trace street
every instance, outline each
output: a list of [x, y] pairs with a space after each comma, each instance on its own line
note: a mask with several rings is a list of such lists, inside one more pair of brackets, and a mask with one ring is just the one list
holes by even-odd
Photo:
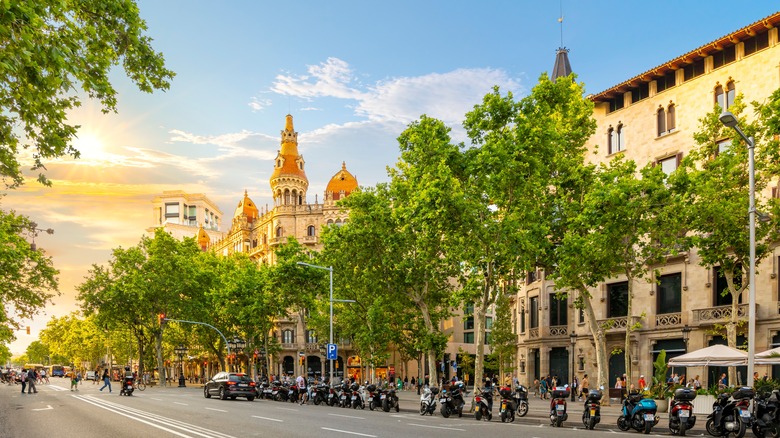
[[[0, 420], [2, 437], [130, 437], [163, 436], [224, 438], [253, 436], [276, 437], [409, 437], [424, 434], [428, 437], [471, 436], [475, 434], [487, 434], [492, 437], [526, 436], [536, 438], [570, 437], [579, 432], [589, 434], [608, 432], [636, 436], [637, 432], [620, 432], [615, 425], [618, 410], [617, 406], [605, 407], [601, 423], [592, 431], [585, 431], [579, 419], [582, 403], [570, 403], [570, 416], [563, 428], [552, 428], [545, 416], [544, 401], [532, 398], [529, 415], [512, 423], [502, 424], [498, 418], [497, 402], [493, 409], [493, 421], [476, 421], [472, 415], [464, 413], [463, 418], [441, 418], [438, 408], [434, 416], [420, 416], [418, 409], [419, 398], [414, 391], [400, 391], [400, 413], [306, 405], [260, 400], [249, 402], [243, 399], [234, 400], [204, 399], [201, 386], [160, 388], [152, 387], [143, 392], [136, 391], [132, 397], [119, 396], [116, 384], [112, 393], [98, 391], [99, 386], [85, 381], [76, 392], [70, 392], [68, 380], [52, 379], [50, 385], [38, 385], [38, 394], [20, 394], [21, 386], [0, 385], [2, 405]], [[666, 417], [663, 416], [651, 435], [669, 436]], [[695, 429], [688, 432], [688, 436], [703, 436], [706, 416], [700, 415]]]

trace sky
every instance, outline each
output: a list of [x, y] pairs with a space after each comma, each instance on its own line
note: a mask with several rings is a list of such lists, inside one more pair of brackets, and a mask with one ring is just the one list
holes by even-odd
[[119, 68], [111, 74], [118, 93], [118, 114], [102, 114], [98, 103], [85, 100], [83, 106], [70, 114], [70, 121], [81, 126], [76, 144], [82, 158], [46, 162], [53, 188], [36, 184], [33, 173], [23, 187], [5, 192], [0, 208], [29, 216], [42, 228], [54, 228], [55, 235], [41, 234], [35, 244], [51, 255], [60, 273], [60, 294], [41, 314], [23, 324], [32, 328], [30, 336], [20, 330], [10, 348], [20, 355], [52, 318], [78, 310], [76, 290], [93, 264], [107, 264], [112, 248], [135, 246], [153, 221], [151, 200], [166, 189], [205, 194], [222, 208], [224, 232], [245, 190], [258, 206], [272, 205], [269, 181], [287, 113], [292, 114], [309, 181], [308, 202], [321, 201], [328, 181], [340, 170], [343, 161], [362, 187], [388, 181], [386, 168], [394, 166], [398, 158], [397, 136], [423, 114], [446, 122], [455, 142], [468, 142], [461, 125], [466, 113], [496, 86], [520, 98], [528, 94], [540, 76], [552, 70], [557, 48], [568, 47], [572, 68], [589, 94], [595, 94], [780, 10], [780, 1], [663, 0], [652, 3], [633, 0], [415, 0], [374, 1], [266, 0], [137, 0], [154, 48], [165, 55], [167, 67], [176, 72], [169, 91], [149, 94], [138, 91]]

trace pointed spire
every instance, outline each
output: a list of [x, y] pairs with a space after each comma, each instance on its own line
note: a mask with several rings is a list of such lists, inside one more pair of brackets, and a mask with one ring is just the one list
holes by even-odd
[[564, 77], [570, 75], [572, 72], [571, 66], [568, 58], [568, 54], [569, 50], [564, 47], [559, 47], [556, 54], [556, 57], [552, 72], [551, 73], [551, 80], [555, 81], [558, 77]]

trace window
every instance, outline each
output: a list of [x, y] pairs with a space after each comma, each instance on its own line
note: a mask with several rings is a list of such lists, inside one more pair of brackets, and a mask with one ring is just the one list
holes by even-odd
[[585, 322], [585, 313], [583, 309], [578, 309], [578, 323], [580, 324], [584, 324]]
[[315, 236], [315, 228], [313, 225], [309, 225], [307, 228], [307, 236], [311, 237]]
[[666, 134], [666, 116], [665, 109], [660, 105], [657, 111], [657, 134], [659, 137]]
[[317, 339], [315, 331], [311, 330], [306, 330], [307, 343], [317, 343]]
[[486, 317], [486, 320], [485, 327], [487, 330], [491, 330], [493, 325], [493, 318], [491, 317]]
[[170, 223], [179, 224], [179, 207], [180, 207], [178, 203], [165, 203], [165, 222]]
[[287, 344], [295, 343], [294, 342], [294, 331], [289, 329], [288, 329], [282, 331], [282, 343]]
[[[714, 287], [714, 293], [713, 306], [720, 306], [731, 305], [733, 301], [732, 295], [728, 290], [727, 282], [725, 276], [721, 275], [721, 266], [717, 266], [713, 268], [713, 272], [715, 280]], [[733, 279], [735, 285], [738, 289], [742, 283], [741, 274]], [[740, 295], [737, 303], [742, 304], [742, 295]], [[741, 272], [741, 268], [736, 271]]]
[[276, 232], [276, 237], [282, 237], [283, 235], [283, 231], [282, 227], [277, 227]]
[[635, 103], [645, 98], [649, 97], [649, 83], [644, 82], [639, 85], [639, 86], [631, 89], [632, 103]]
[[474, 342], [474, 333], [472, 332], [468, 332], [463, 334], [463, 343], [469, 344], [473, 344]]
[[725, 94], [724, 89], [721, 85], [717, 85], [715, 89], [715, 103], [720, 106], [722, 110], [726, 110], [734, 103], [735, 95], [735, 88], [734, 81], [729, 81], [726, 86]]
[[732, 62], [736, 61], [736, 46], [731, 46], [725, 48], [721, 51], [712, 55], [713, 57], [713, 69], [716, 69]]
[[484, 336], [485, 344], [486, 345], [490, 345], [491, 341], [491, 334], [490, 332], [486, 332]]
[[763, 32], [756, 35], [743, 41], [744, 47], [744, 57], [754, 53], [759, 50], [769, 47], [768, 32]]
[[526, 327], [525, 306], [522, 302], [519, 313], [520, 327], [520, 333], [525, 333], [526, 331]]
[[607, 310], [607, 314], [609, 318], [628, 316], [627, 315], [628, 282], [611, 283], [607, 285], [607, 293], [608, 297]]
[[550, 320], [549, 325], [554, 326], [567, 325], [568, 321], [567, 314], [567, 299], [565, 295], [559, 298], [554, 292], [549, 295], [550, 305], [549, 304], [550, 313]]
[[682, 157], [682, 153], [675, 154], [677, 155], [658, 160], [657, 165], [660, 165], [662, 169], [665, 174], [670, 175], [676, 170], [680, 163]]
[[718, 142], [717, 141], [718, 148], [716, 154], [724, 153], [724, 152], [728, 151], [731, 146], [731, 139], [726, 139]]
[[624, 132], [622, 123], [619, 123], [616, 128], [610, 127], [608, 130], [608, 153], [611, 154], [621, 151], [625, 149], [624, 140]]
[[670, 71], [666, 73], [661, 77], [656, 79], [656, 92], [659, 93], [663, 91], [676, 85], [676, 71]]
[[608, 100], [609, 108], [608, 113], [616, 111], [623, 108], [624, 106], [624, 98], [622, 94], [619, 94], [619, 95], [613, 98]]
[[539, 305], [538, 300], [538, 296], [534, 296], [529, 298], [530, 309], [529, 320], [529, 327], [533, 329], [534, 328], [538, 328], [539, 324], [538, 317]]
[[537, 276], [537, 272], [536, 270], [532, 270], [527, 272], [526, 284], [529, 284], [534, 282], [538, 279]]
[[662, 276], [659, 279], [657, 298], [657, 314], [676, 313], [681, 312], [681, 273], [676, 273]]
[[467, 316], [464, 320], [464, 330], [473, 330], [474, 328], [474, 317], [472, 316]]
[[683, 68], [684, 72], [684, 82], [704, 74], [704, 58], [700, 59], [692, 63], [687, 65]]
[[667, 107], [667, 121], [666, 125], [667, 129], [667, 132], [673, 132], [676, 128], [676, 107], [673, 103], [669, 103], [671, 104]]

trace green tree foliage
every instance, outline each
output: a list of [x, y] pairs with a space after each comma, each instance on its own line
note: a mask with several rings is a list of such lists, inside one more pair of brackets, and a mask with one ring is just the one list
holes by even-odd
[[[164, 67], [163, 56], [152, 49], [150, 38], [144, 34], [146, 27], [133, 0], [38, 0], [34, 1], [0, 1], [0, 40], [3, 46], [0, 54], [0, 106], [3, 110], [0, 116], [0, 174], [8, 188], [23, 184], [22, 161], [31, 158], [33, 170], [43, 169], [46, 160], [68, 155], [78, 158], [79, 154], [70, 144], [79, 127], [66, 123], [68, 111], [81, 105], [81, 92], [101, 102], [104, 111], [116, 111], [116, 92], [109, 79], [111, 68], [121, 64], [126, 74], [142, 91], [151, 92], [155, 89], [167, 89], [174, 73]], [[40, 172], [37, 181], [49, 185], [48, 179]], [[19, 156], [27, 149], [33, 151], [28, 155]]]
[[28, 240], [37, 236], [36, 224], [27, 218], [12, 211], [7, 212], [0, 210], [0, 290], [2, 290], [2, 313], [0, 313], [0, 341], [8, 342], [15, 339], [14, 331], [21, 328], [21, 320], [31, 318], [40, 312], [57, 292], [58, 285], [56, 276], [60, 273], [53, 267], [52, 259], [42, 251], [33, 250]]
[[30, 343], [26, 349], [26, 353], [28, 357], [33, 362], [43, 364], [48, 364], [47, 360], [50, 356], [50, 354], [48, 346], [41, 342], [37, 340]]
[[[51, 354], [51, 364], [58, 364], [67, 365], [74, 364], [78, 366], [85, 362], [89, 362], [92, 368], [101, 362], [107, 351], [107, 347], [111, 345], [106, 336], [106, 332], [100, 327], [96, 325], [94, 316], [83, 318], [75, 312], [65, 316], [52, 318], [47, 324], [46, 328], [41, 331], [40, 338], [42, 343]], [[115, 353], [123, 353], [120, 357], [127, 357], [132, 354], [133, 349], [123, 352], [115, 348]], [[28, 349], [28, 357], [33, 357]]]
[[492, 351], [491, 356], [495, 357], [495, 360], [499, 368], [499, 374], [503, 376], [514, 371], [515, 358], [517, 354], [517, 346], [518, 340], [513, 325], [514, 320], [507, 291], [502, 291], [496, 300], [494, 324], [491, 329], [490, 344]]

